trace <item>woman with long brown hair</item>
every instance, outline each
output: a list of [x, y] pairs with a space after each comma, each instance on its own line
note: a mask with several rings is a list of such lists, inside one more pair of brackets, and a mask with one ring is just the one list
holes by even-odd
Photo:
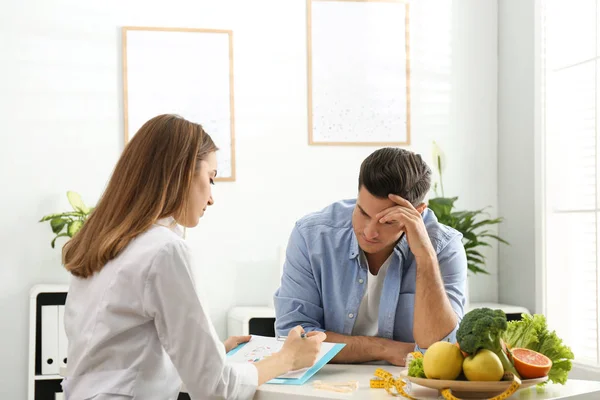
[[253, 396], [257, 386], [288, 371], [311, 366], [315, 361], [325, 334], [312, 332], [302, 339], [303, 329], [299, 326], [291, 331], [280, 352], [255, 364], [229, 364], [225, 353], [250, 337], [231, 337], [221, 344], [196, 292], [192, 269], [191, 253], [183, 237], [183, 229], [196, 226], [207, 207], [213, 204], [211, 186], [217, 173], [216, 145], [201, 126], [174, 115], [160, 115], [145, 123], [126, 146], [103, 195], [84, 226], [63, 248], [63, 264], [73, 276], [68, 292], [65, 314], [65, 327], [69, 343], [67, 376], [62, 383], [67, 400], [91, 399], [96, 400], [136, 399], [153, 400], [176, 399], [182, 382], [193, 399], [247, 399]]

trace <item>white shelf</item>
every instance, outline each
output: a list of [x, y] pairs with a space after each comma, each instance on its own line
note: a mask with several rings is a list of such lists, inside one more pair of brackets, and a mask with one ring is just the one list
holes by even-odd
[[51, 374], [53, 375], [35, 375], [34, 379], [37, 380], [61, 380], [64, 378], [60, 375], [56, 374]]
[[[65, 294], [68, 292], [68, 284], [37, 284], [32, 287], [29, 294], [30, 297], [29, 302], [30, 313], [29, 332], [29, 351], [28, 374], [27, 380], [28, 384], [27, 400], [35, 400], [35, 396], [36, 386], [35, 382], [56, 381], [64, 379], [61, 371], [57, 374], [50, 374], [46, 375], [36, 374], [35, 362], [36, 358], [36, 336], [38, 332], [36, 331], [37, 325], [37, 299], [40, 294], [58, 293]], [[55, 393], [55, 399], [62, 399], [62, 393]]]
[[472, 310], [476, 308], [484, 308], [499, 309], [503, 310], [507, 314], [524, 314], [522, 313], [530, 314], [530, 312], [527, 308], [519, 306], [503, 304], [495, 303], [470, 303], [466, 311]]
[[68, 292], [69, 284], [37, 284], [31, 288], [30, 293], [30, 298], [35, 299], [38, 294], [43, 293], [60, 293], [64, 292], [64, 293]]

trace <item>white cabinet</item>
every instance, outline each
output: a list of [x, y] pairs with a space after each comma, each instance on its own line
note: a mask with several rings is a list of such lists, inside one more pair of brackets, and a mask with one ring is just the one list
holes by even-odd
[[227, 325], [227, 336], [240, 336], [253, 334], [257, 335], [274, 337], [275, 309], [268, 307], [234, 307], [228, 312]]

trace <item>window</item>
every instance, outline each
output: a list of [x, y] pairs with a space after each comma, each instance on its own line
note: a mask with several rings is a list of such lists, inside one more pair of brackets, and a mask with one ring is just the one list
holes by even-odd
[[574, 351], [576, 362], [593, 366], [600, 366], [599, 305], [599, 221], [600, 204], [598, 131], [599, 81], [599, 25], [600, 2], [596, 0], [583, 0], [571, 1], [543, 0], [541, 12], [542, 68], [542, 132], [545, 149], [544, 170], [545, 303], [548, 322]]

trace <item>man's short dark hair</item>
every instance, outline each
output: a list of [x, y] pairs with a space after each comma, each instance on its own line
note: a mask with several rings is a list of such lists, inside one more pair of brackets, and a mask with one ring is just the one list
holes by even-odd
[[383, 148], [374, 152], [365, 159], [361, 165], [359, 177], [359, 190], [363, 187], [374, 196], [380, 198], [387, 198], [389, 194], [396, 194], [407, 200], [415, 206], [422, 203], [431, 187], [431, 170], [420, 155], [401, 148]]

